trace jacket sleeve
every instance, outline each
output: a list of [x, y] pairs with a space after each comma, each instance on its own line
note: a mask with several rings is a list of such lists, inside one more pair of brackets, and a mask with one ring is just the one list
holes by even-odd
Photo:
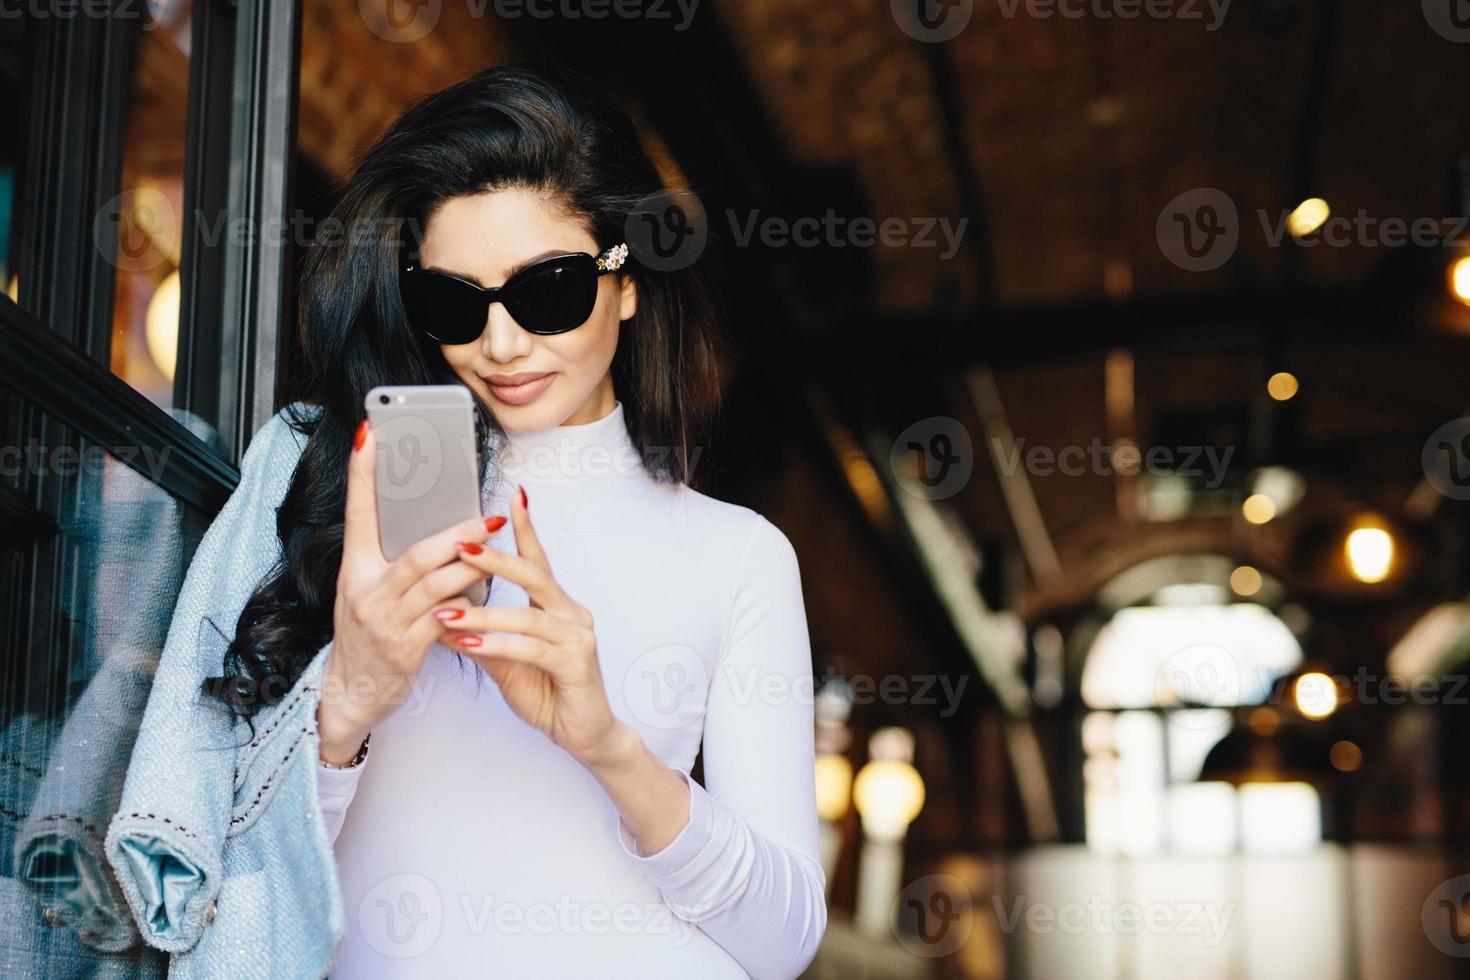
[[725, 949], [754, 978], [794, 978], [813, 960], [826, 926], [825, 875], [820, 862], [815, 794], [813, 704], [810, 696], [811, 654], [796, 555], [785, 535], [762, 517], [757, 519], [732, 608], [725, 648], [714, 672], [706, 713], [703, 747], [706, 788], [674, 769], [690, 785], [690, 820], [673, 841], [653, 855], [644, 855], [620, 817], [617, 830], [623, 847], [659, 889], [676, 916], [695, 925]]
[[200, 692], [203, 679], [221, 673], [224, 653], [247, 598], [280, 558], [275, 516], [298, 462], [305, 437], [288, 423], [289, 409], [273, 417], [256, 435], [243, 458], [240, 482], [200, 541], [180, 590], [131, 758], [119, 806], [105, 836], [105, 852], [146, 942], [171, 953], [190, 949], [202, 934], [206, 908], [219, 893], [223, 850], [231, 819], [238, 753], [249, 736], [243, 723], [232, 729], [227, 710]]

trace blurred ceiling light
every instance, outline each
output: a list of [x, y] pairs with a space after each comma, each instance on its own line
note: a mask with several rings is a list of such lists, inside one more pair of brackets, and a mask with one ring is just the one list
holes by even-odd
[[166, 379], [173, 381], [176, 368], [180, 306], [180, 273], [175, 269], [157, 287], [149, 301], [145, 317], [145, 332], [147, 348], [154, 363]]
[[1309, 198], [1297, 206], [1287, 218], [1287, 229], [1293, 237], [1301, 238], [1319, 229], [1329, 219], [1331, 212], [1328, 203], [1320, 198]]
[[1150, 521], [1164, 522], [1178, 520], [1188, 516], [1192, 506], [1194, 495], [1189, 479], [1177, 473], [1144, 473], [1143, 478], [1143, 516]]
[[1449, 267], [1449, 281], [1452, 294], [1458, 301], [1470, 306], [1470, 257], [1461, 257]]
[[1408, 629], [1390, 650], [1386, 662], [1389, 674], [1403, 678], [1415, 678], [1448, 670], [1457, 653], [1460, 636], [1470, 634], [1470, 606], [1463, 602], [1454, 601], [1441, 603], [1428, 611]]
[[1306, 717], [1317, 720], [1330, 716], [1337, 709], [1338, 691], [1336, 685], [1332, 678], [1323, 672], [1306, 672], [1298, 677], [1293, 685], [1293, 697], [1298, 711]]
[[865, 835], [878, 840], [891, 842], [903, 839], [910, 824], [920, 811], [925, 800], [925, 787], [917, 770], [909, 763], [896, 759], [876, 759], [866, 764], [858, 773], [852, 787], [852, 800], [860, 815]]
[[1296, 506], [1305, 494], [1306, 484], [1302, 476], [1292, 469], [1282, 466], [1268, 466], [1257, 470], [1251, 475], [1250, 492], [1268, 497], [1275, 507], [1274, 516], [1282, 516]]
[[1362, 765], [1363, 753], [1359, 746], [1353, 742], [1345, 740], [1340, 740], [1331, 747], [1329, 755], [1330, 760], [1335, 768], [1343, 772], [1354, 772]]
[[1280, 717], [1274, 708], [1267, 706], [1260, 706], [1253, 709], [1247, 717], [1247, 726], [1251, 732], [1259, 736], [1268, 737], [1277, 733], [1280, 728]]
[[846, 756], [832, 753], [822, 753], [815, 757], [816, 801], [818, 814], [821, 819], [834, 823], [840, 821], [847, 812], [851, 801], [853, 774], [851, 763]]
[[1360, 526], [1351, 531], [1346, 538], [1345, 549], [1349, 572], [1359, 581], [1370, 584], [1381, 582], [1387, 578], [1392, 567], [1395, 547], [1393, 537], [1385, 528], [1377, 526]]
[[1233, 591], [1238, 595], [1244, 597], [1249, 597], [1258, 593], [1262, 585], [1262, 577], [1259, 571], [1250, 565], [1243, 565], [1234, 569], [1230, 576], [1230, 584]]
[[1246, 498], [1242, 505], [1242, 514], [1249, 523], [1262, 526], [1272, 520], [1277, 514], [1277, 507], [1275, 501], [1264, 493], [1255, 493]]
[[1267, 380], [1267, 391], [1270, 397], [1277, 401], [1287, 401], [1296, 395], [1299, 390], [1299, 381], [1293, 373], [1283, 371], [1274, 374]]

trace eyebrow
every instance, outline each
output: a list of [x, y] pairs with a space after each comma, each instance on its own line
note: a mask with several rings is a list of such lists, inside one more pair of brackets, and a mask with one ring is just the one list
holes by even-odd
[[[553, 248], [526, 258], [512, 266], [508, 271], [505, 278], [505, 282], [509, 282], [515, 276], [537, 262], [549, 257], [573, 254], [577, 254], [575, 250], [569, 251], [563, 248]], [[490, 288], [475, 276], [436, 266], [421, 264], [421, 268], [451, 275], [475, 283], [481, 287], [486, 289]]]

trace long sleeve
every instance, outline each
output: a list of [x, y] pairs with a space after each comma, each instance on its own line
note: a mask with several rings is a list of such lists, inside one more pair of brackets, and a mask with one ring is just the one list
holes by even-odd
[[328, 833], [328, 839], [334, 843], [345, 821], [347, 810], [355, 794], [362, 772], [370, 764], [371, 750], [369, 746], [369, 753], [358, 766], [340, 769], [317, 764], [319, 798], [324, 822]]
[[617, 821], [622, 846], [652, 880], [677, 916], [698, 926], [755, 978], [793, 978], [812, 961], [826, 927], [825, 878], [819, 859], [814, 772], [814, 742], [810, 646], [796, 554], [784, 534], [763, 518], [756, 518], [731, 609], [725, 646], [713, 675], [706, 713], [703, 747], [706, 788], [684, 776], [690, 787], [690, 820], [670, 844], [652, 855], [642, 854], [624, 821]]

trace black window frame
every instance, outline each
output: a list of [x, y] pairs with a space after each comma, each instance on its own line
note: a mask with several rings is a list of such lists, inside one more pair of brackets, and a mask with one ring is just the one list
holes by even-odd
[[[221, 216], [255, 229], [287, 227], [295, 129], [301, 0], [196, 0], [192, 17], [179, 356], [174, 403], [217, 424], [223, 451], [216, 451], [109, 370], [115, 267], [94, 243], [93, 218], [118, 193], [131, 62], [146, 11], [143, 3], [115, 0], [111, 16], [42, 16], [33, 19], [34, 84], [26, 149], [17, 184], [14, 262], [21, 281], [20, 306], [0, 293], [0, 381], [41, 411], [117, 455], [171, 494], [213, 516], [239, 480], [238, 464], [251, 437], [275, 412], [286, 288], [286, 242], [263, 235], [219, 236], [211, 243], [194, 216], [205, 215], [217, 234]], [[162, 465], [145, 471], [144, 457]], [[47, 497], [39, 477], [36, 500]]]

